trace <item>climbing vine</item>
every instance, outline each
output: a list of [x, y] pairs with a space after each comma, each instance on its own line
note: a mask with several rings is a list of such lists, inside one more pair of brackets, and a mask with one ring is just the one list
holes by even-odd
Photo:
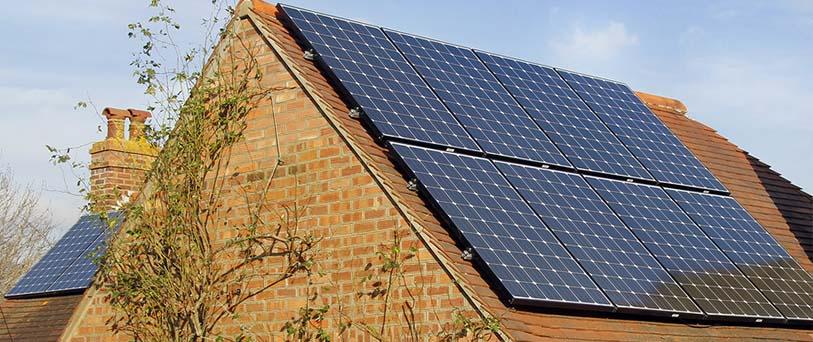
[[[252, 46], [236, 33], [236, 27], [225, 27], [212, 37], [219, 43], [203, 46], [182, 54], [172, 38], [179, 25], [173, 19], [174, 9], [157, 0], [149, 2], [157, 13], [145, 22], [130, 25], [130, 36], [141, 40], [143, 45], [132, 64], [139, 82], [155, 100], [151, 110], [162, 113], [164, 120], [147, 132], [151, 143], [163, 146], [148, 176], [148, 184], [138, 200], [119, 208], [125, 219], [120, 233], [110, 242], [109, 250], [99, 259], [101, 284], [115, 313], [109, 323], [114, 331], [127, 334], [138, 340], [204, 340], [216, 337], [241, 340], [246, 338], [245, 330], [227, 337], [218, 327], [225, 321], [239, 319], [237, 308], [248, 300], [298, 274], [309, 272], [315, 260], [312, 251], [320, 240], [299, 226], [305, 211], [298, 205], [275, 205], [267, 198], [277, 169], [252, 182], [230, 168], [232, 150], [243, 140], [247, 115], [274, 90], [259, 86], [262, 75], [256, 57], [257, 46]], [[168, 53], [179, 54], [172, 65], [161, 57]], [[194, 66], [201, 56], [211, 56], [197, 71]], [[274, 259], [281, 267], [267, 268], [267, 259]], [[207, 22], [213, 29], [219, 21], [216, 16]], [[277, 155], [277, 166], [282, 163], [282, 155]], [[226, 8], [226, 15], [233, 16], [233, 10]]]

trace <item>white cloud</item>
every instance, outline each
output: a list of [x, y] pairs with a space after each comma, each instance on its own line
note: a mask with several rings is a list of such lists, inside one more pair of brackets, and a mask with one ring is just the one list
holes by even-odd
[[566, 34], [564, 39], [551, 42], [551, 46], [560, 57], [586, 59], [607, 60], [616, 56], [624, 49], [631, 46], [636, 46], [639, 41], [638, 36], [628, 31], [626, 27], [623, 23], [612, 21], [605, 27], [592, 30], [586, 30], [580, 26], [575, 26], [570, 34]]

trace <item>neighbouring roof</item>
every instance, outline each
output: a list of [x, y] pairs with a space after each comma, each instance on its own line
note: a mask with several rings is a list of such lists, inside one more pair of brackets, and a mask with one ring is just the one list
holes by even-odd
[[69, 322], [70, 318], [82, 299], [83, 294], [74, 294], [43, 298], [1, 300], [0, 305], [0, 341], [53, 341], [59, 339]]
[[[402, 206], [411, 220], [422, 227], [430, 242], [441, 251], [440, 261], [461, 277], [462, 286], [472, 297], [473, 301], [495, 316], [499, 317], [506, 333], [516, 339], [532, 339], [544, 337], [590, 340], [673, 338], [772, 339], [779, 337], [790, 340], [810, 340], [813, 336], [808, 331], [774, 327], [752, 327], [720, 324], [697, 326], [650, 320], [651, 321], [600, 316], [590, 316], [564, 311], [522, 311], [507, 307], [471, 263], [460, 258], [461, 251], [449, 233], [415, 193], [407, 190], [406, 181], [387, 156], [388, 151], [377, 144], [360, 122], [347, 116], [348, 108], [331, 84], [314, 64], [303, 57], [303, 52], [292, 34], [281, 22], [277, 9], [260, 1], [254, 1], [254, 11], [262, 23], [260, 27], [297, 76], [339, 131]], [[740, 203], [779, 241], [808, 272], [812, 271], [813, 239], [813, 199], [780, 175], [721, 136], [712, 129], [688, 117], [686, 108], [680, 101], [642, 93], [638, 96], [657, 114], [678, 137], [731, 192], [733, 197]]]

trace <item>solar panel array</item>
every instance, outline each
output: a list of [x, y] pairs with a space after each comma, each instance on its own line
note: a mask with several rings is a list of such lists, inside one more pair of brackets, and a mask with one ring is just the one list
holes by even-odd
[[[65, 234], [16, 284], [5, 296], [9, 298], [25, 296], [38, 296], [85, 288], [89, 285], [96, 270], [92, 253], [103, 244], [103, 239], [108, 233], [107, 223], [95, 215], [84, 215]], [[118, 216], [114, 214], [109, 217], [115, 220]]]
[[613, 132], [659, 182], [725, 192], [725, 188], [685, 146], [646, 106], [626, 85], [603, 79], [559, 70], [559, 74], [609, 127]]
[[548, 137], [510, 95], [471, 50], [393, 31], [385, 30], [396, 46], [406, 57], [483, 149], [487, 153], [558, 165], [570, 166], [569, 162]]
[[542, 128], [577, 169], [617, 175], [639, 179], [654, 179], [609, 129], [591, 110], [556, 72], [553, 68], [483, 52], [477, 52], [478, 56], [531, 116]]

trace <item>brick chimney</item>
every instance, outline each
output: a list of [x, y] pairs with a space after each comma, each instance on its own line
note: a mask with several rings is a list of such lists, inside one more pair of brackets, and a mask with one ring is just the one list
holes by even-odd
[[[109, 210], [113, 209], [135, 197], [144, 185], [145, 179], [159, 150], [144, 138], [145, 122], [152, 115], [147, 111], [132, 109], [105, 108], [103, 114], [107, 120], [107, 135], [104, 140], [94, 143], [90, 150], [91, 158], [90, 167], [90, 192], [97, 205], [102, 206], [96, 209]], [[125, 126], [129, 119], [129, 136], [125, 136]]]

